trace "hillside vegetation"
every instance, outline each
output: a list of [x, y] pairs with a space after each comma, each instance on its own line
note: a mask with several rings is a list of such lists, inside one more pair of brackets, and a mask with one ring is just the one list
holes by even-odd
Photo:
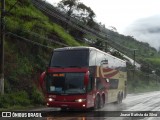
[[[43, 96], [40, 91], [39, 87], [38, 78], [41, 73], [45, 70], [45, 67], [48, 62], [50, 58], [51, 53], [54, 48], [68, 46], [78, 46], [82, 44], [78, 42], [72, 36], [65, 31], [63, 27], [57, 24], [50, 21], [48, 17], [38, 10], [32, 5], [31, 1], [19, 1], [14, 7], [7, 15], [5, 21], [6, 28], [5, 51], [5, 66], [4, 70], [5, 72], [5, 95], [0, 96], [0, 108], [7, 108], [11, 106], [16, 106], [14, 107], [23, 106], [29, 106], [35, 104], [43, 104]], [[16, 0], [6, 0], [6, 10], [9, 10], [16, 2]], [[63, 44], [58, 43], [62, 42]]]
[[[65, 28], [68, 33], [72, 34], [77, 39], [79, 39], [85, 42], [87, 42], [92, 46], [94, 46], [100, 49], [108, 51], [111, 50], [110, 46], [114, 46], [114, 49], [116, 49], [120, 51], [122, 53], [128, 56], [133, 59], [134, 59], [134, 50], [136, 50], [135, 57], [137, 62], [141, 64], [148, 63], [153, 69], [153, 70], [158, 68], [154, 68], [153, 64], [145, 59], [146, 58], [152, 58], [152, 59], [156, 58], [160, 58], [160, 52], [159, 52], [154, 48], [152, 47], [147, 43], [137, 41], [133, 36], [126, 36], [118, 33], [118, 32], [107, 29], [105, 26], [95, 22], [94, 20], [94, 24], [91, 26], [88, 25], [84, 22], [80, 21], [75, 17], [73, 16], [77, 16], [80, 14], [76, 14], [69, 17], [66, 12], [66, 10], [62, 11], [59, 7], [55, 7], [46, 2], [45, 2], [42, 0], [31, 0], [39, 3], [39, 5], [36, 4], [36, 7], [49, 17], [51, 21], [55, 22], [63, 26], [63, 28]], [[80, 29], [88, 30], [87, 32]], [[73, 22], [73, 24], [70, 24], [70, 22]], [[43, 4], [43, 6], [39, 6], [42, 4]], [[92, 33], [93, 34], [88, 34], [88, 33]], [[71, 8], [72, 9], [73, 5]], [[103, 38], [103, 42], [102, 40]], [[104, 47], [105, 45], [105, 49]]]
[[[78, 37], [81, 32], [79, 31], [77, 37], [73, 36], [73, 32], [75, 35], [78, 30], [72, 29], [72, 26], [70, 29], [66, 28], [66, 23], [50, 15], [49, 15], [43, 11], [43, 12], [38, 9], [32, 4], [32, 0], [19, 0], [19, 2], [16, 0], [6, 0], [6, 8], [7, 12], [17, 1], [17, 4], [13, 8], [13, 9], [6, 14], [5, 21], [6, 28], [5, 51], [5, 69], [4, 67], [5, 75], [5, 94], [0, 96], [0, 108], [19, 108], [19, 106], [24, 106], [24, 107], [28, 106], [44, 104], [44, 99], [40, 89], [38, 79], [40, 75], [45, 69], [46, 66], [49, 61], [51, 52], [54, 48], [68, 46], [74, 46], [87, 45], [85, 40], [83, 38], [89, 39], [93, 43], [90, 45], [94, 46], [99, 45], [96, 47], [104, 49], [100, 47], [103, 46], [102, 42], [97, 40], [99, 39], [94, 36], [88, 35], [85, 33], [83, 37], [78, 38], [83, 41], [77, 41]], [[129, 48], [138, 49], [138, 56], [135, 58], [150, 64], [158, 69], [160, 69], [159, 55], [155, 49], [150, 47], [148, 44], [136, 41], [135, 39], [121, 35], [115, 32], [106, 29], [104, 31], [111, 40], [119, 44]], [[141, 77], [136, 77], [141, 85], [140, 79], [152, 80]], [[130, 87], [134, 83], [132, 79], [130, 79]], [[93, 29], [100, 30], [100, 28], [96, 28], [98, 24], [96, 24]], [[132, 78], [133, 71], [129, 73], [130, 78]], [[43, 3], [49, 5], [41, 0], [38, 1]], [[135, 75], [140, 76], [139, 71]], [[54, 9], [50, 5], [49, 9]], [[148, 50], [148, 52], [145, 51]], [[132, 89], [129, 90], [132, 91]]]

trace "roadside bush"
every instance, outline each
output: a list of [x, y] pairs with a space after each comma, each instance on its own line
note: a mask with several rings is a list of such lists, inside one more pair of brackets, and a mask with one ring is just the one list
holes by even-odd
[[43, 92], [41, 92], [34, 86], [32, 89], [31, 96], [30, 94], [30, 99], [31, 99], [33, 104], [44, 104], [44, 97], [42, 93]]
[[0, 96], [0, 108], [7, 108], [11, 106], [26, 106], [30, 105], [30, 102], [28, 94], [24, 91], [20, 91], [20, 92], [5, 94]]

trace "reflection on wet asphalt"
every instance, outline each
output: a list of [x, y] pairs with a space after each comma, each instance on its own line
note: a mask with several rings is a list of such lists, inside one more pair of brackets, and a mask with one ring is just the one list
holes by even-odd
[[[123, 100], [123, 103], [116, 105], [118, 104], [106, 104], [104, 108], [101, 109], [96, 112], [95, 111], [91, 111], [75, 112], [64, 113], [59, 110], [61, 109], [49, 108], [41, 108], [33, 110], [34, 111], [42, 111], [48, 113], [51, 117], [36, 118], [0, 118], [0, 120], [160, 120], [160, 117], [118, 117], [108, 116], [110, 117], [103, 115], [105, 116], [98, 116], [98, 117], [95, 115], [100, 113], [100, 115], [105, 113], [105, 112], [110, 114], [112, 110], [114, 114], [115, 113], [121, 111], [123, 112], [128, 111], [134, 112], [139, 111], [155, 111], [160, 112], [160, 91], [154, 91], [156, 92], [152, 92], [137, 94], [129, 94], [125, 100]], [[53, 116], [52, 113], [54, 114], [57, 112], [54, 111], [59, 111], [59, 112], [56, 113], [60, 114], [56, 117], [52, 117]], [[68, 116], [65, 115], [68, 114], [72, 114]], [[87, 115], [90, 115], [90, 117], [85, 116]]]

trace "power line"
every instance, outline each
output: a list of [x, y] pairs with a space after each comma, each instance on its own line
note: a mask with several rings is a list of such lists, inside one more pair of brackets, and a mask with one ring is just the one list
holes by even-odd
[[[44, 5], [46, 4], [41, 5], [39, 2], [41, 1], [36, 2], [36, 0], [32, 0], [33, 3], [43, 11], [46, 13], [47, 13], [65, 22], [71, 26], [75, 28], [84, 33], [92, 34], [93, 36], [98, 37], [101, 41], [106, 42], [112, 47], [123, 53], [127, 54], [132, 53], [133, 55], [133, 51], [128, 48], [121, 45], [117, 43], [116, 43], [110, 39], [106, 37], [104, 33], [102, 35], [102, 32], [99, 32], [97, 35], [97, 31], [94, 30], [82, 24], [79, 23], [81, 22], [76, 22], [79, 20], [74, 21], [76, 20], [72, 18], [63, 14], [63, 15], [58, 11], [56, 9], [52, 9], [54, 8], [52, 5], [48, 4]], [[48, 7], [53, 8], [51, 9], [55, 11], [54, 12], [46, 8]], [[68, 20], [69, 18], [69, 22]], [[129, 56], [131, 56], [130, 54]], [[57, 13], [59, 14], [56, 14]], [[98, 35], [100, 36], [97, 36]]]
[[10, 8], [7, 12], [6, 10], [6, 13], [9, 13], [15, 6], [19, 1], [20, 0], [17, 0]]
[[[51, 4], [50, 7], [48, 3], [47, 5], [44, 4], [42, 5], [38, 3], [41, 1], [37, 2], [34, 0], [31, 1], [35, 4], [33, 5], [37, 6], [40, 9], [46, 13], [47, 13], [53, 16], [58, 19], [63, 20], [61, 21], [65, 22], [71, 26], [84, 33], [91, 34], [93, 36], [98, 37], [100, 41], [107, 42], [107, 44], [108, 44], [112, 47], [116, 49], [121, 52], [126, 54], [126, 51], [128, 54], [128, 50], [130, 52], [132, 51], [128, 48], [121, 45], [117, 43], [116, 43], [108, 38], [106, 37], [104, 33], [100, 32], [96, 33], [98, 32], [82, 24], [79, 23], [81, 22], [76, 22], [79, 20], [76, 20], [70, 17], [63, 14], [64, 15], [60, 14], [61, 13], [55, 9], [54, 10], [55, 11], [57, 12], [55, 13], [52, 11], [48, 9], [46, 8], [49, 7], [52, 8], [52, 9], [53, 11], [53, 7], [53, 6], [51, 7]], [[15, 6], [18, 1], [18, 0], [17, 1], [14, 5]], [[59, 14], [55, 14], [58, 12]], [[67, 45], [62, 45], [65, 46]], [[60, 44], [59, 42], [58, 44]]]
[[11, 32], [9, 32], [5, 33], [16, 37], [21, 39], [34, 45], [40, 46], [45, 48], [52, 49], [53, 49], [53, 47], [44, 45], [34, 41], [32, 41], [26, 38], [20, 36]]
[[[51, 42], [62, 46], [67, 47], [68, 45], [61, 42], [56, 41], [52, 39], [47, 38], [40, 35], [38, 33], [26, 31], [27, 30], [19, 30], [22, 32], [28, 33], [28, 34], [38, 38], [46, 40], [46, 41], [50, 41]], [[57, 36], [56, 39], [58, 39]]]
[[[92, 29], [89, 29], [91, 28], [85, 26], [81, 24], [78, 24], [81, 22], [77, 22], [78, 20], [75, 21], [75, 20], [67, 16], [63, 17], [62, 18], [61, 14], [59, 15], [58, 13], [58, 15], [54, 13], [54, 12], [47, 9], [46, 6], [43, 6], [36, 3], [35, 3], [39, 8], [40, 6], [41, 11], [43, 8], [43, 11], [51, 15], [52, 15], [57, 18], [65, 22], [75, 28], [84, 33], [87, 33], [99, 38], [101, 41], [106, 42], [113, 48], [116, 49], [114, 48], [119, 49], [117, 50], [123, 53], [127, 54], [131, 53], [131, 50], [125, 47], [120, 45], [121, 44], [118, 44], [111, 40], [107, 40], [110, 42], [105, 41], [109, 38], [106, 38], [106, 35], [105, 37], [103, 33], [103, 37], [102, 34], [99, 35], [100, 31], [97, 35], [94, 34], [98, 32], [96, 32]], [[64, 46], [68, 46], [67, 45], [60, 42], [54, 41], [54, 43]], [[43, 37], [42, 39], [48, 40], [49, 39], [47, 39]], [[56, 10], [55, 8], [56, 12], [59, 12]], [[51, 41], [53, 42], [53, 40], [49, 40]], [[38, 35], [37, 33], [36, 37]], [[69, 21], [67, 20], [70, 19]], [[97, 36], [98, 34], [99, 36]], [[130, 54], [129, 56], [131, 56]], [[82, 27], [84, 28], [81, 28]]]
[[[54, 9], [54, 11], [52, 11], [46, 7], [52, 7], [50, 6], [44, 2], [45, 4], [42, 5], [41, 3], [43, 3], [43, 1], [38, 0], [38, 3], [37, 0], [32, 0], [32, 3], [41, 10], [50, 15], [53, 17], [54, 17], [64, 22], [65, 22], [71, 26], [82, 32], [89, 34], [96, 37], [100, 39], [100, 41], [106, 42], [112, 47], [123, 53], [126, 53], [126, 51], [131, 52], [133, 53], [134, 52], [130, 49], [126, 47], [122, 46], [121, 45], [114, 42], [115, 41], [107, 40], [109, 38], [105, 37], [107, 36], [101, 33], [103, 32], [99, 32], [92, 29], [85, 25], [77, 23], [78, 20], [75, 21], [74, 19], [70, 17], [65, 15]], [[58, 12], [58, 15], [55, 13]], [[51, 9], [53, 10], [53, 6]], [[57, 12], [54, 12], [55, 11]]]
[[[43, 39], [47, 41], [49, 41], [62, 46], [67, 47], [68, 47], [68, 45], [61, 42], [56, 41], [52, 39], [47, 38], [39, 35], [39, 34], [32, 32], [26, 31], [22, 31], [25, 32], [36, 37]], [[60, 39], [56, 37], [54, 37], [57, 39]]]
[[[56, 44], [66, 47], [68, 46], [68, 45], [58, 41], [55, 41], [55, 40], [44, 37], [37, 33], [25, 30], [25, 29], [20, 28], [19, 30], [19, 28], [17, 29], [16, 30], [27, 33], [35, 37], [43, 39], [47, 41], [49, 41]], [[55, 36], [53, 37], [58, 40], [63, 40]], [[7, 21], [6, 19], [4, 23], [5, 25], [6, 27], [7, 25]], [[7, 31], [12, 33], [7, 27], [6, 30]]]

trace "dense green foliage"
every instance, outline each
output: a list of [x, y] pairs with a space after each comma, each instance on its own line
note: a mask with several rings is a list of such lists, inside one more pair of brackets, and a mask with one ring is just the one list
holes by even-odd
[[[5, 69], [4, 67], [5, 75], [5, 94], [0, 96], [0, 108], [7, 108], [15, 106], [15, 108], [19, 106], [29, 106], [37, 104], [44, 104], [44, 99], [40, 89], [38, 79], [40, 75], [45, 69], [46, 64], [48, 64], [52, 50], [46, 47], [50, 46], [51, 48], [62, 47], [62, 45], [57, 44], [47, 39], [53, 39], [57, 41], [57, 42], [61, 42], [69, 46], [73, 46], [82, 45], [78, 42], [70, 35], [60, 26], [50, 21], [43, 13], [38, 10], [32, 5], [31, 1], [27, 1], [19, 1], [11, 11], [7, 15], [5, 20], [6, 28], [7, 32], [5, 42]], [[17, 0], [6, 0], [6, 10], [9, 10], [11, 6], [15, 4]]]

